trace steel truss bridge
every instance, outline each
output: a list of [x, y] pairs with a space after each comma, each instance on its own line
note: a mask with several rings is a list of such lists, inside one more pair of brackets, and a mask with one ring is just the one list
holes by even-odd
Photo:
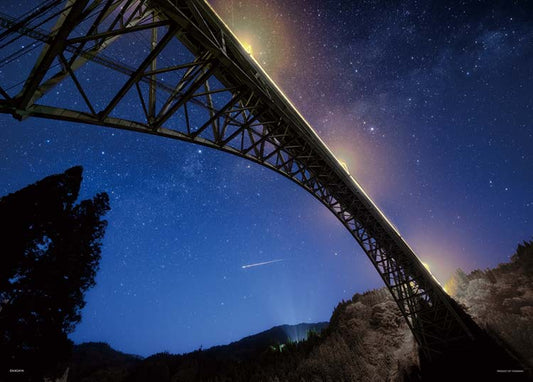
[[[430, 357], [441, 352], [453, 343], [475, 338], [474, 330], [462, 310], [445, 292], [393, 226], [264, 71], [207, 3], [202, 0], [46, 0], [25, 13], [14, 16], [0, 13], [0, 71], [9, 65], [18, 65], [22, 78], [16, 79], [0, 76], [0, 112], [10, 114], [20, 120], [30, 117], [48, 118], [129, 130], [200, 144], [242, 157], [274, 170], [295, 182], [321, 201], [344, 225], [363, 249], [388, 288], [421, 348]], [[75, 95], [67, 98], [53, 97], [54, 93], [66, 88]], [[114, 88], [110, 84], [116, 82], [122, 78], [121, 86]]]

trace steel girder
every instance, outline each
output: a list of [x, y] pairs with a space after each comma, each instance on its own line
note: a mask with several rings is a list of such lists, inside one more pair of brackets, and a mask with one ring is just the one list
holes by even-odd
[[[0, 14], [0, 43], [3, 51], [12, 46], [19, 36], [29, 37], [42, 46], [41, 53], [24, 79], [23, 87], [0, 85], [0, 112], [12, 114], [15, 118], [40, 117], [124, 129], [192, 142], [234, 154], [265, 166], [291, 179], [312, 194], [334, 213], [361, 246], [378, 272], [397, 303], [415, 338], [427, 355], [439, 352], [454, 341], [472, 337], [473, 333], [461, 310], [444, 291], [392, 225], [353, 178], [340, 164], [331, 152], [279, 89], [247, 52], [207, 3], [201, 0], [80, 0], [48, 1], [42, 7], [48, 11], [34, 12], [22, 20]], [[78, 79], [77, 72], [88, 63], [93, 63], [124, 76], [125, 81], [108, 102], [98, 108], [91, 99], [87, 84]], [[143, 60], [133, 67], [104, 54], [117, 40], [142, 31], [150, 31], [151, 40]], [[44, 102], [47, 94], [68, 78], [72, 81], [85, 104], [76, 107], [68, 102], [53, 106]], [[161, 54], [170, 44], [178, 42], [185, 47], [193, 57], [171, 65], [162, 63]], [[130, 104], [134, 93], [140, 113], [131, 118], [119, 112], [119, 105], [127, 98]], [[39, 27], [46, 16], [57, 20], [51, 32]], [[18, 54], [14, 50], [0, 64], [8, 64]], [[161, 75], [180, 79], [173, 84], [163, 81]], [[84, 25], [84, 31], [80, 32], [78, 25]]]

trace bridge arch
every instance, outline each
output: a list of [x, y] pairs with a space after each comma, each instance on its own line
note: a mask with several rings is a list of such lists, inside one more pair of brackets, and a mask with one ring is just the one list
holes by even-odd
[[[394, 298], [419, 344], [430, 355], [451, 342], [472, 337], [472, 331], [463, 318], [463, 312], [443, 290], [394, 227], [357, 182], [342, 165], [282, 92], [204, 0], [69, 0], [63, 1], [46, 0], [40, 7], [18, 18], [0, 14], [0, 49], [4, 58], [0, 65], [16, 64], [28, 51], [28, 43], [21, 49], [18, 39], [33, 41], [40, 49], [40, 54], [31, 60], [30, 69], [19, 83], [0, 83], [0, 111], [21, 119], [36, 117], [124, 129], [199, 144], [241, 157], [266, 167], [290, 179], [315, 197], [339, 219], [365, 252]], [[121, 61], [107, 55], [125, 35], [148, 37], [149, 45], [141, 59], [134, 59], [132, 51]], [[105, 83], [86, 84], [80, 78], [87, 65], [96, 65], [124, 79], [118, 89], [107, 89]], [[49, 94], [64, 83], [76, 91], [81, 102], [76, 105], [66, 102], [51, 104]], [[91, 99], [94, 91], [88, 91], [87, 86], [101, 86], [101, 99]], [[186, 53], [173, 56], [177, 51]]]

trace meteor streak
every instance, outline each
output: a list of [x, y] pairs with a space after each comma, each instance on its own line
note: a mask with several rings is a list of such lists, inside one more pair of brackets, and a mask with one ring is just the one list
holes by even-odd
[[253, 264], [245, 265], [241, 266], [242, 269], [245, 269], [253, 267], [260, 266], [272, 263], [283, 261], [285, 259], [277, 259], [275, 260], [274, 260], [263, 262]]

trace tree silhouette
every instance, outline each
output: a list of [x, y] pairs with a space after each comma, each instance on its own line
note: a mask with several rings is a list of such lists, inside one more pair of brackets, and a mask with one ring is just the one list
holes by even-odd
[[81, 310], [85, 304], [84, 293], [95, 284], [94, 279], [99, 264], [102, 240], [107, 222], [101, 218], [109, 209], [109, 199], [106, 193], [97, 194], [94, 198], [74, 204], [78, 197], [82, 176], [82, 166], [76, 166], [60, 174], [50, 176], [0, 199], [0, 242], [2, 246], [0, 258], [0, 355], [0, 364], [3, 376], [10, 373], [12, 377], [15, 370], [24, 370], [22, 374], [25, 380], [42, 380], [43, 376], [56, 377], [63, 372], [72, 348], [72, 343], [67, 337], [81, 318]]

